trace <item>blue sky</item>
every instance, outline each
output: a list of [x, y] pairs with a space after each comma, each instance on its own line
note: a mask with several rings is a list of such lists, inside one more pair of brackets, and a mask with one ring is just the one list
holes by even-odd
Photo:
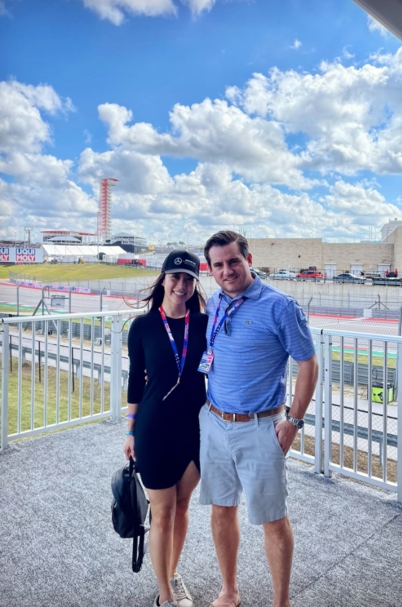
[[112, 230], [130, 232], [154, 242], [176, 240], [202, 241], [217, 229], [239, 228], [251, 237], [322, 237], [331, 241], [361, 240], [377, 232], [388, 219], [401, 216], [402, 128], [402, 54], [399, 41], [380, 27], [351, 0], [111, 0], [0, 0], [0, 237], [23, 237], [23, 226], [30, 225], [38, 241], [41, 229], [64, 228], [95, 231], [99, 178], [112, 176], [119, 180], [113, 191]]

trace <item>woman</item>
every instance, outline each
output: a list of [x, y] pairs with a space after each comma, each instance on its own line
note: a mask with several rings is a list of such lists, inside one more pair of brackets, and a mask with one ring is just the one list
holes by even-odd
[[[199, 258], [186, 251], [172, 251], [165, 260], [162, 271], [146, 300], [151, 303], [151, 309], [146, 315], [136, 318], [130, 329], [128, 343], [130, 370], [128, 389], [128, 430], [123, 450], [127, 459], [131, 456], [135, 459], [150, 501], [152, 516], [149, 544], [151, 561], [158, 581], [159, 592], [154, 601], [154, 607], [193, 607], [191, 596], [176, 569], [183, 546], [188, 526], [188, 508], [191, 495], [199, 480], [199, 410], [205, 402], [205, 385], [203, 373], [197, 371], [206, 343], [207, 316], [200, 313], [201, 306], [206, 306], [197, 282], [199, 275]], [[143, 376], [146, 368], [147, 382]]]

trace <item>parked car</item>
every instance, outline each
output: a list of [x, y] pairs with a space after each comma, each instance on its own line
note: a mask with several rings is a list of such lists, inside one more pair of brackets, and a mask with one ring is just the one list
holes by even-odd
[[314, 270], [301, 270], [296, 276], [296, 280], [303, 281], [308, 280], [319, 281], [323, 279], [323, 275], [320, 271]]
[[262, 279], [266, 279], [268, 275], [267, 273], [259, 270], [252, 267], [249, 269]]
[[296, 276], [295, 272], [293, 272], [285, 270], [280, 270], [277, 272], [269, 275], [269, 279], [278, 280], [294, 280]]
[[391, 277], [387, 276], [389, 277], [377, 277], [372, 279], [372, 283], [373, 285], [394, 286], [402, 286], [402, 278], [396, 277]]
[[348, 272], [345, 272], [333, 277], [333, 282], [340, 283], [345, 283], [364, 284], [365, 282], [365, 278], [358, 276]]

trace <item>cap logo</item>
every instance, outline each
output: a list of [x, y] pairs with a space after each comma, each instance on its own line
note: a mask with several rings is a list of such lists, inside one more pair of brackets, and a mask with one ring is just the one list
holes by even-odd
[[194, 267], [196, 265], [195, 262], [194, 262], [190, 260], [185, 260], [184, 263], [190, 265]]
[[180, 265], [182, 263], [182, 259], [179, 257], [174, 260], [175, 265]]

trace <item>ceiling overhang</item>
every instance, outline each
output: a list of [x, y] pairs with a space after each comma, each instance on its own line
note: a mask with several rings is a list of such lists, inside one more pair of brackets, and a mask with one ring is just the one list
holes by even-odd
[[382, 25], [397, 37], [402, 40], [402, 0], [353, 0], [358, 4], [375, 19]]

